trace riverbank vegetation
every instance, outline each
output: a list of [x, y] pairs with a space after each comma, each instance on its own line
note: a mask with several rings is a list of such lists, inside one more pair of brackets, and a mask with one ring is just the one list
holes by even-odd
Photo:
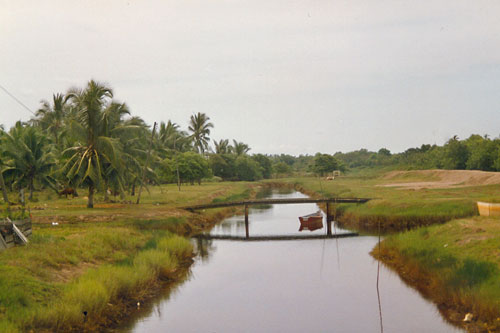
[[455, 324], [464, 325], [463, 319], [468, 312], [473, 315], [472, 323], [465, 323], [466, 327], [472, 325], [471, 330], [484, 331], [499, 331], [500, 325], [500, 255], [498, 244], [500, 244], [500, 218], [473, 217], [475, 218], [458, 219], [442, 225], [428, 227], [389, 236], [381, 243], [380, 252], [377, 247], [373, 250], [375, 257], [380, 258], [399, 273], [402, 278], [420, 291], [427, 297], [438, 304], [438, 308]]
[[194, 254], [192, 245], [187, 239], [178, 235], [189, 235], [208, 228], [231, 211], [215, 210], [202, 215], [179, 210], [178, 206], [220, 200], [226, 200], [236, 197], [243, 199], [253, 195], [250, 184], [240, 182], [236, 183], [211, 183], [187, 187], [180, 192], [175, 185], [151, 188], [150, 193], [145, 195], [141, 204], [106, 203], [99, 197], [93, 210], [86, 209], [86, 200], [82, 198], [64, 198], [50, 199], [52, 195], [50, 191], [39, 193], [39, 200], [33, 208], [33, 234], [27, 246], [15, 247], [0, 253], [0, 332], [28, 331], [34, 329], [41, 331], [98, 330], [116, 325], [118, 319], [123, 318], [132, 311], [137, 311], [137, 302], [146, 303], [153, 292], [158, 290], [167, 282], [176, 281], [183, 278]]

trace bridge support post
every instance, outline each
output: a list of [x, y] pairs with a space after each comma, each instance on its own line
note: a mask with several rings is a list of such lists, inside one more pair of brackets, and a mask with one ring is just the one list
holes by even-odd
[[328, 202], [326, 202], [326, 215], [327, 231], [327, 235], [331, 236], [332, 234], [332, 230], [331, 226], [332, 218], [330, 214], [330, 203]]
[[244, 206], [245, 214], [245, 229], [246, 237], [248, 240], [249, 236], [249, 224], [248, 209], [248, 205], [246, 205]]

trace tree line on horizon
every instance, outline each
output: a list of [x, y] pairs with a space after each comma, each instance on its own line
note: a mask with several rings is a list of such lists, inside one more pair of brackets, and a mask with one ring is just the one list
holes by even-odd
[[348, 168], [392, 167], [404, 169], [437, 169], [462, 170], [500, 171], [500, 137], [492, 139], [489, 135], [484, 135], [472, 134], [468, 138], [461, 140], [456, 135], [451, 138], [442, 146], [437, 145], [423, 144], [420, 147], [410, 148], [400, 153], [392, 154], [388, 149], [382, 148], [377, 152], [373, 152], [363, 149], [347, 153], [341, 153], [339, 152], [333, 155], [341, 161]]
[[34, 200], [34, 191], [44, 188], [50, 188], [58, 192], [70, 188], [75, 190], [85, 188], [88, 192], [88, 208], [93, 207], [95, 193], [102, 193], [105, 200], [109, 200], [110, 194], [124, 198], [125, 192], [135, 196], [138, 185], [147, 184], [178, 183], [178, 185], [200, 183], [203, 179], [238, 181], [251, 181], [294, 174], [310, 173], [323, 176], [335, 170], [345, 171], [366, 167], [395, 167], [420, 169], [437, 168], [500, 171], [500, 138], [492, 139], [487, 136], [472, 135], [467, 140], [460, 140], [455, 136], [442, 146], [426, 145], [395, 154], [384, 148], [375, 153], [364, 149], [347, 153], [323, 154], [294, 156], [285, 154], [266, 155], [249, 153], [250, 147], [245, 143], [227, 139], [211, 140], [210, 135], [214, 126], [207, 115], [199, 112], [191, 115], [187, 131], [182, 130], [179, 125], [171, 121], [161, 122], [157, 128], [151, 128], [141, 117], [133, 116], [127, 104], [113, 99], [113, 90], [107, 85], [92, 80], [83, 88], [71, 88], [64, 94], [54, 94], [51, 101], [43, 100], [35, 116], [26, 122], [18, 122], [8, 130], [0, 126], [0, 183], [3, 201], [8, 201], [8, 192], [26, 190], [30, 200]]

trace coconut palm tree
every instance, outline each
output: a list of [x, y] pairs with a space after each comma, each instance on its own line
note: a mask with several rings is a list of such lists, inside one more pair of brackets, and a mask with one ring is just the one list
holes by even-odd
[[[5, 186], [5, 182], [3, 177], [3, 173], [1, 169], [0, 170], [0, 186], [2, 190], [3, 199], [6, 204], [9, 205], [9, 201], [6, 188]], [[0, 160], [0, 164], [1, 166], [1, 162]]]
[[76, 121], [70, 122], [71, 132], [75, 139], [75, 145], [62, 152], [68, 159], [63, 169], [69, 181], [76, 185], [85, 184], [88, 188], [88, 197], [87, 208], [94, 208], [94, 192], [100, 186], [104, 185], [103, 179], [109, 167], [120, 170], [119, 157], [120, 153], [119, 140], [110, 136], [109, 124], [115, 116], [105, 112], [110, 104], [113, 93], [111, 88], [92, 79], [84, 89], [73, 89], [69, 91], [68, 96], [76, 111]]
[[122, 163], [124, 167], [123, 174], [124, 184], [129, 188], [132, 195], [135, 195], [135, 187], [140, 177], [147, 155], [148, 139], [152, 133], [148, 129], [148, 125], [139, 117], [131, 117], [131, 118], [124, 120], [119, 131], [119, 136], [122, 147]]
[[6, 186], [5, 187], [5, 182], [3, 177], [3, 173], [2, 166], [3, 166], [2, 159], [2, 146], [3, 148], [2, 141], [2, 137], [4, 134], [4, 129], [3, 125], [0, 125], [0, 186], [2, 189], [2, 193], [4, 201], [5, 202], [9, 205], [9, 203]]
[[242, 142], [239, 142], [235, 140], [233, 140], [233, 151], [237, 156], [244, 155], [250, 150], [249, 146], [246, 144]]
[[32, 126], [27, 126], [18, 121], [15, 126], [7, 133], [2, 136], [2, 139], [5, 150], [2, 155], [7, 158], [7, 162], [9, 166], [5, 172], [13, 179], [15, 179], [14, 184], [20, 188], [27, 186], [30, 192], [29, 199], [33, 201], [33, 193], [36, 181], [44, 185], [54, 187], [54, 183], [49, 174], [52, 168], [55, 164], [55, 159], [51, 149], [49, 139], [36, 128]]
[[9, 205], [9, 201], [6, 187], [5, 182], [3, 175], [3, 167], [2, 169], [3, 163], [2, 165], [1, 150], [0, 153], [0, 186], [2, 190], [2, 194], [4, 202], [8, 204], [6, 205]]
[[169, 120], [166, 124], [161, 121], [158, 132], [155, 134], [154, 143], [154, 151], [160, 156], [162, 160], [167, 157], [171, 157], [175, 152], [183, 152], [192, 150], [192, 139], [186, 132], [179, 129], [179, 125]]
[[208, 147], [210, 131], [210, 128], [213, 128], [213, 123], [209, 122], [210, 118], [204, 113], [197, 112], [199, 113], [191, 116], [190, 121], [188, 129], [192, 132], [191, 137], [193, 139], [194, 145], [196, 149], [200, 154], [204, 154], [205, 151]]
[[218, 141], [218, 142], [214, 140], [215, 152], [217, 154], [224, 154], [231, 153], [233, 149], [233, 147], [229, 144], [229, 140], [227, 139], [224, 140], [222, 139]]
[[53, 94], [52, 105], [46, 100], [41, 101], [42, 106], [40, 108], [36, 113], [36, 118], [34, 119], [34, 123], [38, 124], [41, 128], [51, 134], [57, 147], [59, 148], [60, 138], [63, 135], [64, 123], [66, 119], [68, 111], [66, 104], [67, 100], [64, 94], [56, 93], [58, 94]]
[[162, 147], [171, 149], [174, 148], [169, 146], [173, 144], [173, 138], [174, 138], [179, 135], [179, 125], [169, 120], [166, 125], [163, 121], [160, 124], [159, 129], [156, 136], [157, 136], [157, 140], [161, 145]]

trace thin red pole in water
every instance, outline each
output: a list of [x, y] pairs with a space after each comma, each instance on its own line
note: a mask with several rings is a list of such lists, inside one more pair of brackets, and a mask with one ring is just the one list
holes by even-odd
[[378, 222], [378, 250], [379, 256], [377, 268], [377, 278], [376, 285], [378, 301], [379, 313], [380, 323], [380, 327], [381, 333], [383, 333], [383, 326], [382, 313], [380, 296], [379, 285], [380, 264], [380, 243], [381, 239], [380, 232], [380, 219]]

